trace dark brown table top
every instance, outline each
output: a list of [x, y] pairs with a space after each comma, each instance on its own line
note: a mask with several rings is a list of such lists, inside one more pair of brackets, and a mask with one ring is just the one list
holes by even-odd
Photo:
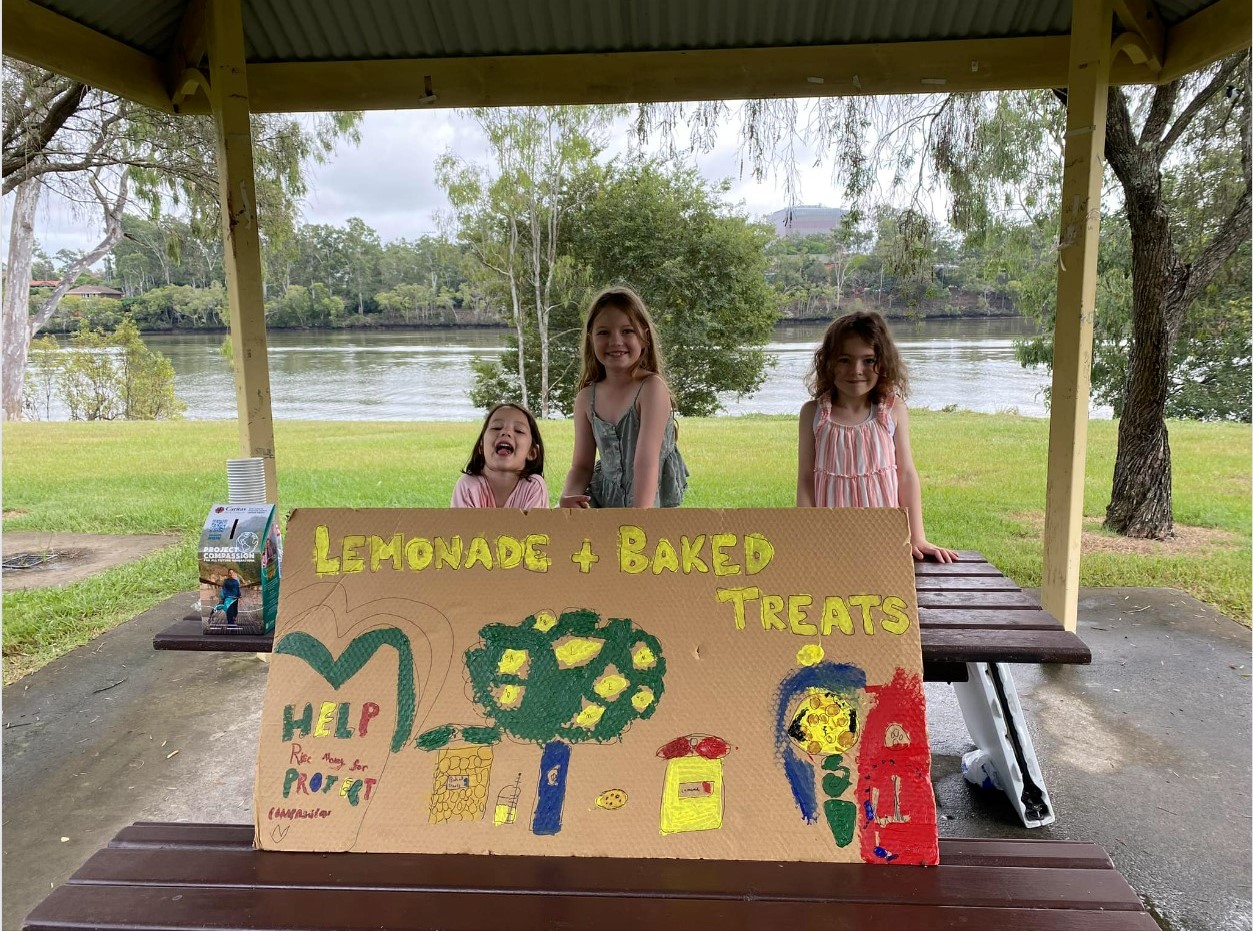
[[[933, 562], [915, 563], [915, 571], [925, 677], [928, 681], [965, 681], [965, 663], [978, 662], [1090, 664], [1091, 652], [1076, 634], [1065, 631], [1060, 622], [975, 551], [960, 551], [960, 562], [945, 564]], [[271, 652], [274, 635], [202, 634], [199, 617], [192, 614], [154, 636], [154, 649], [163, 650], [238, 652]]]
[[104, 929], [294, 929], [350, 931], [369, 929], [472, 929], [639, 928], [798, 929], [907, 928], [921, 930], [964, 928], [1067, 931], [1157, 931], [1157, 926], [1099, 845], [1059, 840], [940, 839], [940, 866], [931, 868], [859, 864], [452, 855], [283, 853], [252, 849], [253, 826], [140, 823], [124, 829], [27, 917], [26, 931], [92, 927]]

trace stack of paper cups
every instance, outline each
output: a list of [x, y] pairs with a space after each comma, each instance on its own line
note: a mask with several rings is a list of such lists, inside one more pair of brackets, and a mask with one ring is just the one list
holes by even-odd
[[258, 457], [254, 458], [232, 459], [226, 461], [230, 504], [248, 504], [265, 503], [266, 497], [264, 459]]

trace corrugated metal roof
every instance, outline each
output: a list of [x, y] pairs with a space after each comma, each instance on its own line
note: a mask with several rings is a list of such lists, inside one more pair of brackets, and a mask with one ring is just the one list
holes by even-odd
[[[243, 20], [249, 62], [328, 61], [562, 53], [769, 47], [1059, 35], [1069, 30], [1071, 0], [878, 0], [874, 3], [833, 0], [243, 0]], [[34, 2], [149, 54], [163, 56], [176, 36], [188, 0], [34, 0]], [[1210, 5], [1213, 0], [1157, 0], [1164, 23], [1170, 25]]]

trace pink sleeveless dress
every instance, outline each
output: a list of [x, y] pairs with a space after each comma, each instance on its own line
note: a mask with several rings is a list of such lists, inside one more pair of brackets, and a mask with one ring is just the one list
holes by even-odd
[[836, 507], [897, 507], [899, 503], [897, 470], [894, 442], [895, 423], [891, 416], [892, 397], [882, 404], [875, 404], [866, 420], [857, 425], [847, 426], [831, 420], [831, 397], [824, 397], [815, 410], [814, 501], [817, 506]]

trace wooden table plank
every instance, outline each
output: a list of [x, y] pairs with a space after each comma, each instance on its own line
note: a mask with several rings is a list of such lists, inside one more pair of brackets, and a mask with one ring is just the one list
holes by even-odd
[[979, 628], [993, 631], [1011, 629], [1062, 630], [1058, 621], [1050, 614], [1040, 609], [991, 609], [963, 607], [959, 608], [920, 608], [918, 612], [921, 630], [947, 628]]
[[[903, 903], [844, 903], [756, 900], [745, 896], [729, 899], [510, 894], [507, 898], [482, 893], [414, 892], [388, 890], [260, 889], [67, 884], [56, 891], [27, 918], [26, 931], [58, 931], [88, 927], [103, 929], [255, 929], [259, 931], [421, 931], [425, 929], [455, 931], [488, 928], [540, 931], [575, 928], [606, 928], [613, 917], [629, 915], [631, 927], [654, 929], [718, 928], [722, 931], [778, 929], [848, 931], [870, 927], [944, 931], [962, 928], [1013, 928], [1020, 931], [1158, 931], [1153, 919], [1128, 902], [1125, 910], [1071, 908], [973, 907], [957, 904], [941, 908]], [[1079, 871], [1089, 878], [1117, 872]]]
[[923, 658], [931, 663], [974, 662], [1087, 664], [1091, 662], [1091, 650], [1075, 634], [1062, 630], [1004, 630], [990, 631], [979, 629], [924, 629], [921, 630]]
[[[1113, 868], [1110, 859], [1100, 846], [1089, 842], [1062, 840], [1048, 838], [1032, 839], [1026, 844], [1017, 839], [985, 838], [939, 838], [941, 862], [946, 865], [986, 866], [1052, 866], [1074, 868]], [[254, 831], [252, 824], [220, 824], [177, 822], [138, 822], [122, 829], [108, 845], [113, 848], [184, 849], [216, 848], [250, 853]]]
[[981, 609], [996, 608], [1040, 610], [1039, 603], [1024, 593], [1016, 589], [1011, 591], [971, 592], [951, 591], [918, 591], [918, 608], [964, 608]]
[[927, 592], [950, 591], [986, 592], [1005, 591], [1020, 592], [1019, 586], [1010, 579], [1000, 575], [996, 576], [917, 576], [916, 581], [916, 591], [920, 593]]
[[849, 863], [774, 862], [460, 855], [276, 853], [272, 851], [109, 847], [97, 852], [73, 875], [74, 884], [126, 884], [226, 888], [279, 887], [299, 892], [312, 889], [469, 893], [489, 890], [491, 894], [638, 897], [666, 896], [666, 890], [681, 890], [681, 897], [740, 900], [747, 894], [758, 900], [826, 902], [843, 904], [907, 902], [917, 905], [995, 907], [1010, 901], [1020, 908], [1068, 908], [1081, 899], [1090, 907], [1113, 910], [1129, 908], [1123, 879], [1113, 870], [1030, 867], [997, 868], [949, 865], [927, 868]]

